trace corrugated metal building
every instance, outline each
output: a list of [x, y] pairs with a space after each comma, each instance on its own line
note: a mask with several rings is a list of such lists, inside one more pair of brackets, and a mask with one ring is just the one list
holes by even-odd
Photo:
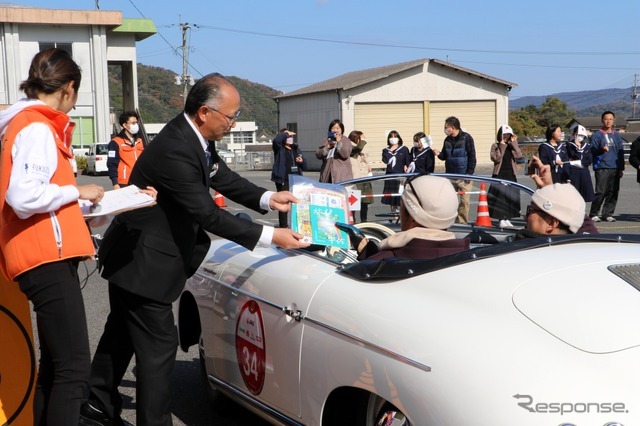
[[371, 160], [377, 160], [386, 144], [386, 136], [390, 130], [398, 130], [406, 146], [411, 147], [413, 134], [422, 131], [433, 136], [435, 148], [440, 149], [444, 138], [443, 129], [445, 118], [453, 115], [460, 119], [462, 127], [474, 137], [479, 165], [490, 163], [489, 152], [499, 126], [508, 121], [508, 93], [516, 84], [435, 59], [422, 59], [383, 67], [351, 72], [277, 97], [279, 128], [288, 128], [297, 132], [299, 143], [312, 165], [318, 168], [320, 164], [313, 155], [326, 133], [330, 121], [336, 118], [343, 120], [346, 135], [352, 130], [360, 130], [364, 133], [368, 142], [367, 149]]

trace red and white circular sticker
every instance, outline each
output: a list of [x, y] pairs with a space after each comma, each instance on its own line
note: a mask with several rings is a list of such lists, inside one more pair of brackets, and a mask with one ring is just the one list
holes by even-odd
[[261, 312], [258, 304], [255, 301], [251, 300], [244, 304], [239, 314], [236, 329], [236, 337], [235, 341], [237, 360], [241, 375], [245, 384], [252, 394], [257, 395], [261, 393], [264, 384], [265, 374], [266, 354], [263, 322]]

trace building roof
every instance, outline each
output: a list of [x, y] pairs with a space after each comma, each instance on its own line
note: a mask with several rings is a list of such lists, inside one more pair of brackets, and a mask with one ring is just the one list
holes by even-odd
[[[601, 116], [596, 116], [575, 117], [570, 123], [571, 126], [575, 122], [583, 126], [587, 129], [592, 131], [600, 129], [602, 127], [602, 123]], [[627, 126], [627, 120], [622, 117], [616, 116], [615, 121], [615, 128], [620, 129], [625, 129]]]
[[38, 8], [7, 3], [0, 3], [0, 22], [21, 23], [47, 25], [55, 24], [60, 25], [96, 25], [105, 26], [111, 28], [113, 32], [124, 33], [134, 33], [136, 41], [142, 40], [156, 33], [156, 29], [151, 19], [123, 19], [121, 11], [85, 10], [71, 10]]
[[427, 58], [391, 65], [351, 72], [290, 92], [291, 93], [276, 96], [277, 99], [301, 95], [328, 91], [343, 90], [347, 90], [389, 77], [395, 74], [429, 63], [436, 64], [473, 75], [499, 83], [509, 87], [516, 87], [516, 84], [487, 75], [447, 62], [436, 59], [431, 59]]

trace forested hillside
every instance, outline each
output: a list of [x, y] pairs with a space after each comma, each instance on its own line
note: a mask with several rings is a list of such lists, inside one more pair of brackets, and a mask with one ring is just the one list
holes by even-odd
[[[162, 123], [170, 120], [181, 111], [183, 106], [182, 87], [175, 84], [175, 72], [162, 68], [138, 64], [137, 68], [140, 112], [145, 123]], [[277, 115], [276, 104], [273, 99], [279, 92], [267, 86], [235, 77], [229, 77], [239, 91], [241, 98], [241, 121], [255, 121], [260, 133], [275, 134], [277, 130]], [[109, 82], [110, 104], [117, 116], [122, 112], [122, 85], [121, 70], [119, 66], [109, 66]]]

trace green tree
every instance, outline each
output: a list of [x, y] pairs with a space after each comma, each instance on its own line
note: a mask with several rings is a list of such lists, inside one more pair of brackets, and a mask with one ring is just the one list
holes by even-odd
[[511, 111], [509, 115], [509, 122], [515, 133], [520, 136], [539, 136], [544, 134], [544, 129], [536, 123], [536, 118], [537, 114], [534, 114], [525, 107], [517, 110]]
[[555, 97], [547, 97], [545, 102], [539, 107], [539, 118], [537, 121], [538, 125], [545, 127], [545, 128], [553, 124], [557, 124], [564, 126], [570, 122], [575, 115], [575, 110], [568, 109], [567, 103]]

